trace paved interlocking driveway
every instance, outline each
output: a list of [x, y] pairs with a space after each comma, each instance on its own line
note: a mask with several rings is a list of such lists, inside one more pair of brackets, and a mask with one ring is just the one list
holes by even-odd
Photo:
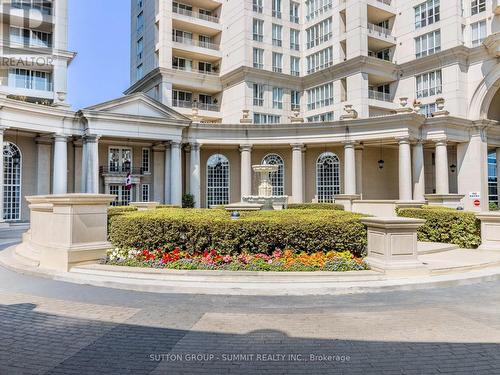
[[[77, 285], [20, 275], [0, 268], [0, 375], [21, 374], [211, 374], [240, 373], [263, 374], [431, 374], [435, 373], [464, 374], [500, 374], [500, 282], [418, 291], [339, 296], [279, 297], [255, 297], [151, 294]], [[19, 233], [0, 233], [0, 246], [6, 246], [18, 237]]]

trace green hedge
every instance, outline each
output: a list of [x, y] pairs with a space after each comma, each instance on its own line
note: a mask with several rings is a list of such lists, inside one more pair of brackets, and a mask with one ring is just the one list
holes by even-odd
[[425, 219], [427, 223], [418, 229], [418, 237], [419, 241], [448, 243], [457, 245], [463, 248], [476, 248], [481, 244], [480, 223], [473, 212], [460, 211], [449, 209], [438, 209], [425, 207], [420, 209], [414, 208], [398, 209], [398, 216]]
[[155, 249], [163, 247], [178, 247], [191, 253], [214, 248], [225, 254], [237, 254], [242, 252], [255, 253], [261, 252], [269, 254], [277, 248], [284, 249], [289, 248], [299, 252], [338, 251], [349, 251], [358, 256], [364, 252], [366, 245], [366, 229], [359, 219], [362, 215], [333, 210], [318, 210], [313, 214], [307, 210], [262, 211], [242, 213], [240, 220], [231, 220], [230, 214], [222, 210], [176, 209], [165, 209], [140, 212], [117, 216], [112, 220], [110, 228], [110, 240], [116, 247], [123, 248]]
[[137, 207], [133, 206], [118, 206], [114, 207], [109, 207], [108, 210], [108, 220], [107, 218], [108, 224], [108, 232], [110, 227], [111, 219], [122, 214], [127, 213], [138, 211]]
[[172, 205], [165, 204], [161, 204], [157, 206], [156, 209], [175, 208], [180, 208], [180, 206]]
[[293, 209], [302, 210], [307, 209], [328, 210], [344, 210], [344, 206], [342, 205], [330, 203], [304, 203], [300, 204], [290, 204], [288, 205], [288, 209]]

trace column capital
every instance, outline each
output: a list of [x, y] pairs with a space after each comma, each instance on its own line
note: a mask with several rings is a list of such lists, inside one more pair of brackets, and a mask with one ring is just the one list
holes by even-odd
[[55, 133], [55, 134], [52, 135], [52, 139], [53, 138], [55, 142], [67, 142], [67, 141], [69, 137], [68, 135]]
[[448, 142], [446, 138], [442, 138], [444, 139], [437, 139], [432, 141], [434, 142], [436, 146], [447, 146]]
[[100, 135], [85, 135], [81, 137], [85, 143], [97, 143], [101, 137]]
[[360, 151], [364, 150], [364, 144], [360, 143], [355, 145], [355, 150], [360, 150]]
[[170, 144], [171, 148], [180, 148], [182, 143], [180, 142], [182, 141], [172, 140], [171, 139]]
[[249, 144], [240, 144], [239, 149], [240, 152], [251, 152], [253, 147], [253, 145]]
[[39, 136], [35, 138], [35, 143], [38, 144], [43, 144], [50, 145], [52, 144], [52, 140], [50, 138], [43, 136]]
[[1, 125], [0, 126], [0, 134], [3, 135], [5, 131], [9, 129], [9, 127]]
[[165, 150], [170, 150], [171, 146], [171, 142], [169, 141], [167, 141], [163, 143], [163, 145], [165, 148]]
[[351, 140], [346, 140], [341, 142], [344, 146], [344, 148], [354, 148], [356, 146], [356, 142]]
[[292, 151], [304, 151], [306, 147], [303, 143], [292, 143], [294, 144], [290, 144]]
[[397, 137], [395, 138], [397, 142], [401, 145], [404, 144], [410, 144], [411, 140], [411, 137], [407, 136], [402, 136], [404, 137]]
[[188, 143], [184, 145], [184, 150], [186, 153], [190, 153], [192, 149], [191, 144]]
[[196, 142], [193, 142], [191, 143], [190, 144], [191, 151], [194, 151], [195, 152], [200, 150], [201, 146], [202, 145]]

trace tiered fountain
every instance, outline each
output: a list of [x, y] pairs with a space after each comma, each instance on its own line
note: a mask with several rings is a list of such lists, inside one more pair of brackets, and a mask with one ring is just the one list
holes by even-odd
[[273, 188], [270, 182], [270, 174], [278, 171], [279, 167], [280, 166], [264, 164], [265, 165], [256, 165], [252, 166], [253, 171], [260, 175], [260, 184], [258, 188], [258, 196], [244, 196], [242, 202], [225, 206], [226, 210], [231, 211], [269, 210], [273, 210], [277, 209], [280, 210], [287, 207], [288, 200], [288, 196], [272, 196]]

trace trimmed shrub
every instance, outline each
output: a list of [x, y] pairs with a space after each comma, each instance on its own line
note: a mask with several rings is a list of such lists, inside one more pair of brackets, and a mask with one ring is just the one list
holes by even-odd
[[195, 203], [196, 203], [192, 194], [184, 194], [182, 197], [182, 207], [185, 208], [195, 208]]
[[366, 245], [366, 229], [360, 221], [362, 215], [333, 210], [318, 210], [313, 213], [308, 210], [296, 210], [243, 212], [240, 220], [231, 220], [230, 214], [222, 210], [200, 210], [166, 209], [140, 212], [117, 216], [112, 220], [110, 230], [110, 240], [116, 247], [123, 248], [152, 249], [178, 247], [184, 251], [192, 253], [209, 249], [217, 249], [221, 254], [262, 253], [270, 254], [276, 249], [291, 249], [297, 252], [313, 253], [323, 251], [349, 251], [358, 256], [364, 252]]
[[480, 227], [480, 221], [476, 218], [474, 213], [470, 212], [453, 210], [452, 209], [405, 208], [398, 210], [398, 215], [402, 217], [425, 219], [426, 223], [418, 229], [418, 237], [419, 241], [448, 243], [457, 245], [463, 248], [475, 248], [479, 246], [481, 242]]
[[344, 210], [344, 206], [342, 205], [330, 203], [300, 203], [302, 204], [296, 203], [298, 204], [290, 204], [288, 205], [288, 209], [304, 210], [305, 209], [327, 210]]
[[175, 208], [181, 208], [180, 206], [165, 204], [161, 204], [157, 206], [156, 209]]
[[108, 233], [110, 227], [111, 219], [117, 216], [122, 215], [126, 213], [134, 212], [138, 211], [137, 207], [133, 206], [114, 206], [108, 208], [108, 220], [107, 218], [108, 226]]

